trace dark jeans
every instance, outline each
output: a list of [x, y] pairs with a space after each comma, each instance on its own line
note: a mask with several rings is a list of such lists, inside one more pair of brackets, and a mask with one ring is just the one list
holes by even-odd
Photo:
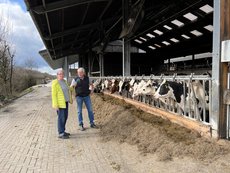
[[66, 108], [59, 108], [58, 112], [57, 110], [58, 118], [58, 132], [59, 134], [63, 134], [65, 131], [65, 126], [67, 121], [68, 115], [68, 102], [66, 102]]
[[83, 126], [83, 120], [82, 111], [83, 101], [85, 104], [88, 112], [88, 116], [89, 118], [90, 124], [94, 124], [94, 116], [93, 112], [92, 107], [90, 96], [82, 97], [78, 96], [76, 97], [78, 112], [78, 119], [80, 127], [82, 124]]

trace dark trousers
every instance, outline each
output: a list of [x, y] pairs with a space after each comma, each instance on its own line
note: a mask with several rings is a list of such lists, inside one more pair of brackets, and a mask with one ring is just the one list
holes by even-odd
[[58, 132], [59, 134], [63, 134], [65, 131], [65, 126], [67, 121], [68, 115], [68, 102], [66, 102], [66, 108], [59, 108], [58, 112], [57, 110], [58, 118]]

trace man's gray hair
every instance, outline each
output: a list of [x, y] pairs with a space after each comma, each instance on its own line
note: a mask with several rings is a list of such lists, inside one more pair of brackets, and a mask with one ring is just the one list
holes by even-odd
[[80, 71], [84, 73], [85, 75], [85, 69], [82, 67], [80, 67], [80, 69], [79, 67], [77, 71]]

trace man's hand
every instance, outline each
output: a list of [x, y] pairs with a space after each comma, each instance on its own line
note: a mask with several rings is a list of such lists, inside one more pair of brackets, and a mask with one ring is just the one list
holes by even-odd
[[91, 91], [91, 95], [93, 93], [94, 89], [94, 88], [93, 84], [90, 84], [89, 89]]
[[77, 83], [75, 80], [76, 79], [73, 79], [70, 86], [71, 87], [73, 88], [76, 87]]

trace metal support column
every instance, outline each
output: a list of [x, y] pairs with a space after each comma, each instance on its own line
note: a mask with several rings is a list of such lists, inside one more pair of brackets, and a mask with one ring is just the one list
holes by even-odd
[[171, 62], [169, 58], [168, 60], [167, 69], [168, 73], [170, 70]]
[[212, 107], [212, 111], [210, 115], [210, 122], [212, 126], [212, 133], [214, 137], [218, 137], [219, 120], [220, 106], [220, 61], [220, 1], [222, 0], [213, 0], [214, 2], [214, 13], [213, 17], [214, 19], [213, 24], [214, 28], [213, 33], [213, 46], [212, 67], [212, 97], [211, 95], [212, 103], [211, 101]]
[[[123, 51], [122, 56], [122, 64], [123, 66], [122, 65], [123, 72], [122, 70], [123, 76], [130, 76], [131, 74], [131, 69], [130, 52], [130, 41], [126, 41], [125, 37], [124, 39], [123, 37], [123, 42], [122, 47], [123, 45], [122, 53]], [[122, 24], [123, 29], [125, 28], [125, 24], [128, 19], [130, 5], [129, 4], [129, 0], [122, 0], [122, 8], [123, 22], [123, 26]]]
[[68, 82], [69, 78], [69, 67], [68, 58], [67, 55], [64, 59], [63, 69], [65, 74], [65, 77]]
[[103, 53], [100, 53], [99, 56], [99, 64], [100, 72], [100, 76], [104, 76], [104, 58]]
[[195, 67], [195, 55], [193, 53], [192, 58], [192, 69], [196, 68]]
[[79, 55], [79, 57], [78, 68], [81, 67], [82, 67], [82, 55]]
[[226, 138], [227, 126], [227, 107], [224, 103], [224, 99], [223, 98], [224, 92], [227, 88], [228, 65], [226, 62], [221, 62], [221, 42], [225, 40], [229, 40], [230, 38], [230, 18], [228, 14], [230, 13], [230, 4], [229, 0], [214, 0], [214, 21], [213, 44], [213, 56], [212, 79], [213, 77], [212, 86], [212, 112], [210, 116], [210, 122], [212, 126], [213, 130], [217, 130], [217, 134], [216, 135], [220, 138]]
[[130, 66], [131, 68], [130, 53], [130, 41], [127, 41], [127, 43], [123, 37], [123, 62], [122, 60], [123, 68], [123, 76], [130, 76], [131, 74], [131, 70]]
[[87, 57], [85, 53], [83, 56], [82, 54], [81, 60], [82, 64], [81, 62], [81, 67], [82, 67], [87, 70], [87, 66], [88, 68], [87, 63]]
[[91, 76], [92, 68], [91, 70], [92, 62], [92, 51], [89, 51], [88, 56], [88, 76]]

